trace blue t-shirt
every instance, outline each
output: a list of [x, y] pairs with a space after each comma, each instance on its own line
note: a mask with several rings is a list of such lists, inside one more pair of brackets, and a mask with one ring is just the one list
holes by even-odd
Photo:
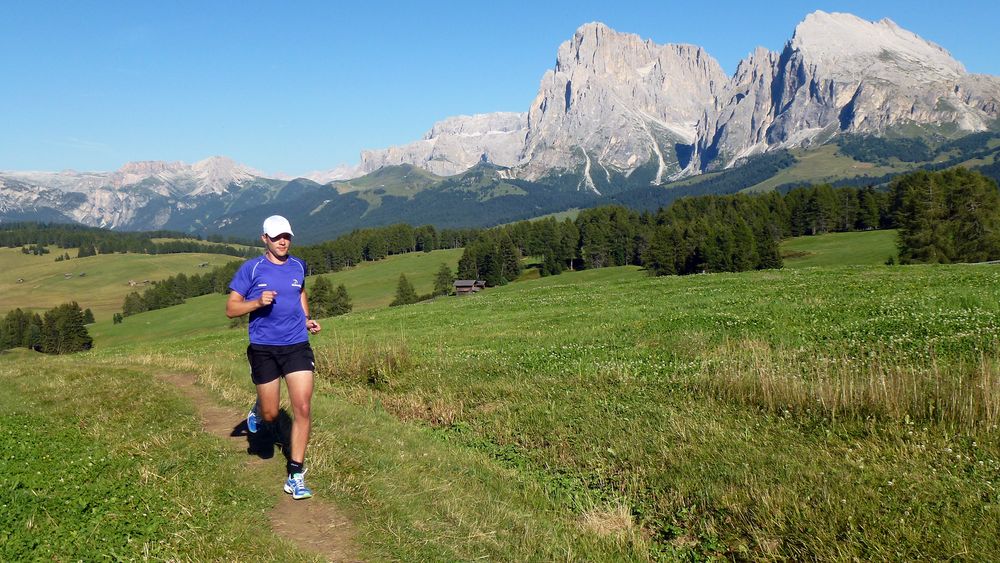
[[301, 293], [305, 287], [306, 265], [302, 260], [290, 255], [282, 266], [273, 263], [264, 256], [246, 261], [237, 271], [228, 287], [248, 300], [258, 299], [264, 291], [277, 291], [273, 304], [255, 310], [250, 313], [249, 330], [249, 339], [251, 344], [280, 345], [289, 345], [308, 341], [308, 332], [306, 326], [306, 316], [301, 304]]

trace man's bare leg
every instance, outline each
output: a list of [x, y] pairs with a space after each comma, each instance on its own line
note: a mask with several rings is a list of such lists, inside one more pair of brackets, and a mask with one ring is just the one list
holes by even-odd
[[280, 377], [267, 383], [256, 385], [258, 401], [258, 414], [263, 422], [270, 424], [276, 421], [279, 413], [280, 393]]
[[292, 425], [290, 455], [292, 461], [303, 465], [311, 429], [311, 400], [314, 386], [313, 371], [300, 371], [287, 374], [285, 378], [294, 418]]

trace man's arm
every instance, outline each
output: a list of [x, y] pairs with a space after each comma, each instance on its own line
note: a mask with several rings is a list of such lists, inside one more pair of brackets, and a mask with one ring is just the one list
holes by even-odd
[[226, 315], [230, 318], [236, 318], [273, 303], [277, 291], [264, 291], [258, 299], [247, 301], [244, 296], [232, 289], [226, 304]]
[[307, 319], [306, 326], [308, 331], [313, 334], [318, 333], [321, 329], [320, 324], [315, 320], [310, 318], [307, 294], [305, 290], [303, 289], [300, 294], [301, 305]]

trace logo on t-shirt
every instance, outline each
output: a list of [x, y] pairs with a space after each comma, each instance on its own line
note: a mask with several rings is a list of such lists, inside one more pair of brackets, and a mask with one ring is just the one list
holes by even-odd
[[301, 288], [301, 285], [297, 279], [292, 279], [291, 286], [294, 287]]

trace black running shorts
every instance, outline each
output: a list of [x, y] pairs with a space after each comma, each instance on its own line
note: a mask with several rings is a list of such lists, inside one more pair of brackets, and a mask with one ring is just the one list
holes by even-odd
[[251, 371], [251, 380], [257, 385], [271, 382], [290, 373], [301, 371], [314, 371], [314, 357], [313, 352], [308, 341], [290, 345], [272, 345], [250, 344], [247, 349], [247, 355]]

